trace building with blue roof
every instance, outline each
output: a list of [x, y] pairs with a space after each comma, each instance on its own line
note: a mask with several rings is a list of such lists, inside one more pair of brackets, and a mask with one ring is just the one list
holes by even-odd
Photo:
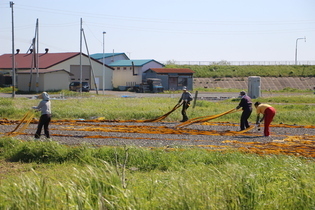
[[92, 58], [97, 60], [108, 65], [108, 64], [121, 60], [130, 60], [128, 56], [124, 53], [95, 53], [97, 54], [92, 54], [91, 56]]
[[139, 60], [119, 60], [109, 64], [109, 66], [113, 68], [114, 69], [113, 74], [113, 80], [112, 80], [114, 88], [118, 88], [122, 90], [124, 90], [128, 88], [142, 83], [144, 78], [143, 79], [144, 72], [151, 68], [163, 68], [164, 66], [163, 64], [159, 62], [152, 59], [143, 59]]

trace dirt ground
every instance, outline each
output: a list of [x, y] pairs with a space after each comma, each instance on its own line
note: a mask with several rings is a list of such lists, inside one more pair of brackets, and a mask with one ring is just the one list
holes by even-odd
[[[239, 132], [239, 124], [210, 122], [204, 123], [197, 123], [186, 126], [180, 127], [181, 122], [167, 122], [141, 123], [134, 121], [118, 121], [114, 122], [104, 121], [87, 121], [81, 120], [65, 121], [61, 120], [59, 121], [52, 121], [50, 125], [51, 141], [55, 141], [67, 145], [77, 145], [86, 143], [97, 146], [120, 146], [125, 145], [129, 146], [169, 148], [178, 147], [196, 147], [208, 149], [218, 149], [237, 148], [245, 150], [261, 149], [262, 154], [264, 149], [275, 152], [282, 150], [289, 150], [283, 152], [289, 154], [302, 153], [304, 151], [302, 155], [309, 157], [315, 157], [315, 126], [282, 125], [271, 125], [271, 137], [263, 137], [263, 127], [258, 130], [257, 126], [243, 133]], [[33, 122], [23, 132], [16, 136], [16, 138], [27, 141], [34, 140], [33, 136], [37, 126], [37, 122]], [[12, 122], [8, 123], [2, 122], [0, 126], [3, 135], [15, 129], [19, 122]], [[43, 135], [40, 141], [49, 141]]]

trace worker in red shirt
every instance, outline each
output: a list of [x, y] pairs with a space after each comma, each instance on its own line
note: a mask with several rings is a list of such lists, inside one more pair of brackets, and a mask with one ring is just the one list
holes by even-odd
[[[270, 135], [270, 131], [269, 127], [275, 115], [276, 111], [273, 107], [267, 104], [261, 104], [260, 102], [256, 102], [254, 105], [256, 109], [257, 116], [256, 120], [256, 124], [259, 125], [264, 119], [264, 135], [265, 137], [269, 137]], [[264, 115], [263, 116], [260, 120], [260, 114]]]

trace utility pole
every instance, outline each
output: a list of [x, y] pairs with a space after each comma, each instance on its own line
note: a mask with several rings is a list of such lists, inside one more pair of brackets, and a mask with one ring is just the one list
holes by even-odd
[[103, 85], [103, 89], [102, 87], [103, 91], [103, 95], [105, 94], [104, 90], [105, 92], [105, 43], [104, 38], [106, 33], [104, 30], [103, 35], [103, 57], [102, 61], [103, 65], [103, 83], [102, 81]]
[[82, 30], [83, 32], [82, 23], [82, 17], [80, 20], [80, 93], [82, 93]]
[[39, 50], [38, 52], [39, 48], [39, 42], [38, 25], [38, 18], [36, 22], [35, 38], [33, 48], [34, 63], [36, 67], [35, 66], [36, 70], [36, 93], [40, 92], [39, 91]]
[[98, 88], [95, 77], [94, 71], [92, 65], [91, 59], [88, 47], [85, 35], [84, 30], [82, 30], [83, 34], [83, 36], [85, 43], [86, 48], [89, 60], [91, 72], [92, 72], [92, 75], [95, 87], [96, 93], [98, 96]]
[[15, 49], [14, 42], [14, 15], [13, 6], [14, 4], [11, 0], [10, 4], [12, 21], [12, 98], [16, 97], [15, 96], [16, 77], [15, 66], [15, 56], [14, 47]]

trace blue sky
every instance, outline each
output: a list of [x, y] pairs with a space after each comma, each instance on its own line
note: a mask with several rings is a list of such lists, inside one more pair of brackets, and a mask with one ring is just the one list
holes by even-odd
[[[132, 59], [154, 59], [161, 62], [172, 60], [181, 61], [294, 61], [295, 57], [296, 39], [306, 37], [306, 43], [303, 39], [298, 41], [298, 60], [309, 61], [315, 61], [315, 0], [222, 0], [218, 1], [206, 0], [162, 0], [154, 2], [141, 0], [109, 0], [74, 1], [70, 0], [14, 0], [15, 48], [19, 48], [23, 54], [27, 51], [35, 34], [36, 19], [39, 19], [39, 48], [42, 53], [46, 47], [52, 52], [80, 52], [80, 21], [82, 17], [85, 36], [90, 54], [103, 52], [103, 31], [105, 31], [105, 52], [124, 52]], [[11, 35], [11, 9], [7, 0], [0, 0], [0, 54], [12, 53]], [[87, 53], [84, 42], [82, 52]]]

